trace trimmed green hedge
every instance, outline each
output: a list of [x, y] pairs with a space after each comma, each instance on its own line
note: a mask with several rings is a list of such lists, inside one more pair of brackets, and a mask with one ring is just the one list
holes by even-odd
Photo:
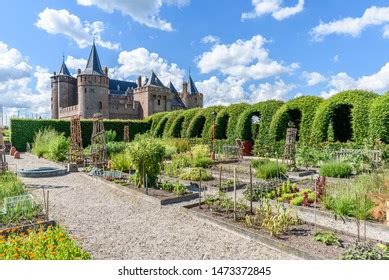
[[[13, 118], [11, 121], [11, 139], [13, 146], [15, 146], [18, 151], [24, 152], [26, 148], [27, 143], [32, 143], [36, 132], [45, 128], [52, 128], [59, 132], [63, 132], [67, 138], [70, 136], [70, 120], [50, 120], [28, 119], [19, 119]], [[124, 128], [125, 124], [129, 126], [130, 139], [134, 139], [135, 135], [145, 133], [150, 130], [151, 124], [150, 120], [145, 121], [129, 120], [104, 120], [104, 124], [105, 130], [112, 130], [116, 132], [117, 136], [117, 140], [123, 139]], [[93, 129], [93, 121], [89, 119], [90, 120], [81, 120], [81, 124], [83, 143], [84, 147], [90, 145], [91, 137]]]
[[216, 114], [224, 107], [218, 106], [214, 106], [212, 107], [205, 108], [199, 111], [194, 117], [189, 124], [189, 126], [187, 132], [187, 137], [190, 138], [197, 138], [210, 139], [212, 131], [212, 112], [216, 112]]
[[[313, 123], [311, 138], [312, 143], [318, 143], [335, 140], [337, 139], [330, 139], [334, 137], [333, 117], [336, 109], [343, 105], [351, 107], [351, 115], [352, 137], [351, 141], [355, 141], [357, 143], [362, 143], [364, 139], [368, 138], [369, 132], [369, 107], [371, 103], [377, 96], [377, 94], [371, 92], [356, 90], [342, 92], [333, 96], [320, 104], [317, 110]], [[346, 120], [341, 120], [343, 125]]]
[[159, 112], [161, 113], [157, 113], [150, 116], [146, 119], [144, 120], [152, 122], [151, 123], [150, 133], [153, 135], [159, 123], [163, 118], [165, 116], [170, 112]]
[[179, 111], [174, 111], [169, 113], [169, 118], [165, 126], [163, 136], [166, 137], [172, 137], [173, 132], [172, 131], [172, 127], [175, 122], [175, 120], [185, 111], [181, 110], [177, 110]]
[[386, 94], [375, 99], [371, 104], [369, 112], [370, 127], [369, 128], [369, 134], [372, 141], [376, 140], [380, 140], [389, 145], [389, 93]]
[[286, 103], [280, 108], [277, 111], [274, 115], [270, 127], [270, 136], [276, 141], [280, 141], [285, 140], [286, 132], [288, 125], [289, 121], [293, 121], [293, 115], [297, 110], [301, 115], [300, 123], [294, 125], [299, 127], [299, 143], [308, 143], [310, 140], [312, 124], [314, 119], [316, 110], [323, 99], [319, 97], [313, 96], [303, 96], [291, 100]]
[[217, 113], [215, 128], [216, 139], [228, 139], [229, 142], [234, 142], [238, 137], [236, 128], [239, 117], [244, 111], [250, 107], [250, 105], [245, 103], [240, 103], [238, 104], [233, 104], [219, 111], [218, 115]]
[[184, 117], [184, 120], [182, 124], [181, 133], [180, 133], [182, 138], [186, 138], [187, 136], [187, 132], [190, 124], [192, 120], [198, 112], [202, 110], [202, 108], [194, 108], [184, 111], [180, 116], [180, 117]]

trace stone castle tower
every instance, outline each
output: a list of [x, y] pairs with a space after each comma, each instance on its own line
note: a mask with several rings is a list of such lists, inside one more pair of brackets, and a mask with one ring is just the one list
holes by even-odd
[[95, 113], [101, 113], [104, 118], [119, 119], [143, 119], [155, 113], [169, 111], [199, 107], [203, 107], [203, 94], [199, 93], [190, 75], [187, 82], [183, 82], [183, 89], [180, 94], [171, 82], [169, 86], [165, 86], [153, 71], [150, 77], [142, 81], [142, 76], [138, 76], [137, 83], [133, 82], [110, 79], [108, 75], [108, 67], [102, 68], [95, 44], [93, 43], [86, 67], [82, 72], [79, 68], [76, 78], [71, 75], [63, 59], [62, 65], [60, 71], [51, 77], [51, 102], [52, 118], [56, 119], [69, 118], [73, 116], [79, 116], [82, 118], [92, 118]]

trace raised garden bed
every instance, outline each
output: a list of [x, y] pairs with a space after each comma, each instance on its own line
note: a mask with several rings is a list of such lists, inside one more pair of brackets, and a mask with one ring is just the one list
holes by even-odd
[[22, 169], [18, 170], [18, 175], [22, 177], [38, 178], [49, 177], [62, 176], [67, 174], [67, 173], [66, 169], [53, 167], [38, 167], [40, 168], [32, 169]]
[[50, 226], [55, 226], [56, 222], [54, 220], [50, 220], [46, 221], [38, 218], [33, 222], [29, 224], [25, 224], [14, 226], [0, 228], [0, 236], [2, 236], [6, 237], [11, 234], [17, 234], [26, 233], [31, 230], [36, 230], [40, 228], [46, 229]]
[[[199, 204], [197, 203], [183, 207], [188, 211], [197, 217], [205, 220], [229, 230], [257, 240], [268, 245], [288, 253], [296, 255], [304, 259], [339, 259], [344, 252], [355, 243], [355, 238], [346, 234], [334, 231], [340, 240], [341, 246], [333, 245], [334, 246], [329, 246], [314, 240], [314, 226], [311, 224], [305, 223], [293, 226], [289, 229], [287, 233], [283, 234], [277, 238], [275, 237], [271, 237], [265, 229], [254, 227], [248, 227], [242, 218], [238, 219], [234, 221], [232, 213], [218, 212], [209, 210], [203, 203], [200, 209]], [[329, 230], [319, 227], [317, 227], [317, 230]]]

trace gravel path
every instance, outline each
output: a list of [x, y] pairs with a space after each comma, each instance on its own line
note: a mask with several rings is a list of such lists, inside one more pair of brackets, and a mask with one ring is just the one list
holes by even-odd
[[[31, 192], [38, 200], [42, 200], [42, 191], [40, 187], [44, 184], [50, 191], [50, 216], [68, 229], [74, 238], [91, 254], [94, 259], [297, 259], [297, 257], [278, 251], [258, 242], [224, 230], [213, 225], [203, 222], [184, 212], [178, 206], [160, 207], [125, 193], [81, 174], [73, 173], [62, 177], [50, 178], [21, 178], [26, 184], [30, 185]], [[11, 164], [16, 164], [19, 169], [53, 165], [53, 163], [27, 154], [22, 154], [22, 159], [18, 160], [8, 159]]]

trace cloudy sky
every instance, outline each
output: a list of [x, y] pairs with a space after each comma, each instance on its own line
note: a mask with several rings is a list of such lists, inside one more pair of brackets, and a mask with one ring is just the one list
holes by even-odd
[[271, 99], [285, 100], [302, 95], [315, 95], [326, 97], [343, 90], [357, 88], [383, 93], [389, 90], [389, 4], [387, 0], [342, 1], [336, 0], [162, 0], [39, 0], [13, 0], [3, 4], [0, 13], [0, 101], [8, 114], [38, 114], [47, 117], [50, 109], [50, 76], [60, 68], [63, 54], [72, 73], [84, 68], [94, 33], [102, 65], [110, 67], [110, 77], [133, 80], [139, 75], [148, 76], [153, 69], [165, 84], [171, 80], [179, 89], [189, 70], [198, 87], [205, 95], [205, 105], [236, 103], [242, 101], [251, 103]]

